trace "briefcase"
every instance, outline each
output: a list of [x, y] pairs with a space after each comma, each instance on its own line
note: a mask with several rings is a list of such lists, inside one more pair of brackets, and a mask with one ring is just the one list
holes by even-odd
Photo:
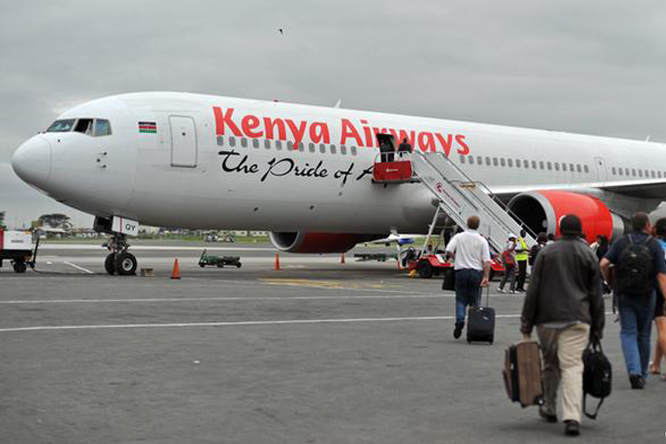
[[508, 397], [514, 402], [519, 402], [522, 408], [533, 405], [543, 405], [542, 367], [540, 351], [538, 343], [534, 341], [526, 341], [508, 347], [505, 353], [505, 367], [503, 371], [503, 377]]

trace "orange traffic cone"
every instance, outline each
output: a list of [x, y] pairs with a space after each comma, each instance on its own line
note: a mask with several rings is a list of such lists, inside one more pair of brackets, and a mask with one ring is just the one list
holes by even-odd
[[174, 262], [174, 263], [171, 275], [171, 279], [181, 279], [179, 265], [178, 259], [176, 258]]
[[275, 265], [274, 269], [276, 270], [280, 270], [279, 253], [276, 252], [275, 259]]
[[344, 264], [346, 263], [345, 260], [345, 253], [342, 253], [341, 256], [341, 262], [339, 263]]

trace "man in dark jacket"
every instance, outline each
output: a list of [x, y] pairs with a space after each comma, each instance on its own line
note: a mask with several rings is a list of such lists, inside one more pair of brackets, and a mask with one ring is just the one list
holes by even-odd
[[558, 388], [561, 379], [563, 388], [563, 402], [562, 418], [566, 425], [565, 434], [579, 435], [583, 396], [582, 387], [583, 364], [581, 355], [590, 338], [601, 339], [605, 319], [601, 287], [600, 271], [597, 259], [586, 243], [581, 239], [582, 227], [580, 219], [574, 215], [566, 215], [560, 222], [561, 239], [545, 247], [538, 254], [531, 277], [531, 282], [525, 298], [521, 319], [521, 331], [525, 340], [529, 340], [533, 327], [537, 326], [544, 362], [544, 388], [545, 404], [538, 413], [549, 422], [557, 422], [556, 403]]

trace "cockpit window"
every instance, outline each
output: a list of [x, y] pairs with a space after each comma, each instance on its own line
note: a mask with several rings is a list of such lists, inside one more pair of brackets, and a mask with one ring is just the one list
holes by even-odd
[[111, 127], [109, 121], [105, 119], [96, 119], [95, 122], [94, 136], [96, 137], [103, 136], [111, 135]]
[[62, 120], [56, 120], [45, 132], [67, 132], [71, 131], [76, 119], [64, 119]]
[[79, 132], [88, 135], [92, 135], [93, 127], [93, 119], [89, 119], [81, 118], [83, 119], [78, 119], [78, 120], [74, 128], [74, 132]]

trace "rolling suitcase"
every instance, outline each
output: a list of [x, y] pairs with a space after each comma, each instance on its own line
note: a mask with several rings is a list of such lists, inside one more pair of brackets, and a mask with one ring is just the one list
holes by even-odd
[[489, 287], [488, 289], [485, 307], [478, 305], [469, 307], [468, 314], [467, 337], [467, 343], [476, 342], [489, 342], [491, 345], [494, 341], [495, 319], [495, 310], [488, 306], [489, 300]]
[[542, 369], [540, 351], [538, 343], [534, 341], [528, 341], [509, 346], [505, 353], [505, 367], [503, 371], [503, 377], [507, 393], [510, 399], [514, 402], [519, 402], [523, 408], [532, 405], [543, 405]]

